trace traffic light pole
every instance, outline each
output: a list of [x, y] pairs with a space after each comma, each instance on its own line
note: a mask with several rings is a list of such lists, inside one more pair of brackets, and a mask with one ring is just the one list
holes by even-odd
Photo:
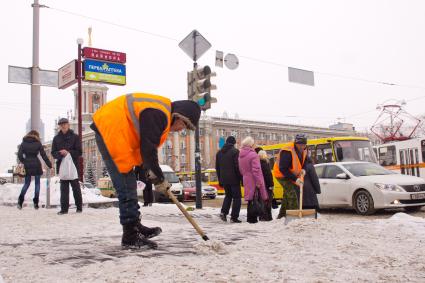
[[[200, 130], [199, 121], [196, 126], [195, 133], [195, 166], [196, 188], [196, 209], [202, 209], [202, 191], [201, 170], [201, 164], [200, 143]], [[194, 65], [194, 70], [198, 69], [197, 68], [197, 64], [195, 60], [193, 67]]]

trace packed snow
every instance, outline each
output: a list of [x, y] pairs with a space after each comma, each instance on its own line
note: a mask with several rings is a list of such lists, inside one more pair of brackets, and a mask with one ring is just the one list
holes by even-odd
[[283, 220], [253, 224], [246, 223], [246, 210], [242, 210], [241, 218], [245, 222], [240, 224], [224, 223], [219, 219], [219, 209], [207, 208], [190, 212], [211, 240], [204, 242], [174, 204], [155, 204], [151, 207], [142, 207], [142, 223], [148, 226], [161, 226], [164, 232], [154, 239], [160, 246], [155, 250], [128, 251], [120, 249], [121, 227], [118, 221], [118, 212], [117, 208], [97, 209], [86, 209], [83, 214], [73, 213], [59, 217], [53, 210], [43, 209], [37, 211], [28, 208], [21, 210], [12, 207], [0, 206], [0, 272], [5, 282], [425, 282], [425, 211], [409, 215], [403, 213], [385, 212], [372, 217], [362, 217], [350, 212], [337, 212], [329, 211], [321, 214], [318, 220], [306, 219], [295, 220], [286, 225]]
[[[7, 183], [3, 185], [0, 185], [0, 204], [16, 205], [20, 193], [23, 186], [23, 184], [17, 184]], [[104, 197], [100, 195], [96, 195], [93, 191], [88, 189], [82, 188], [82, 195], [84, 204], [95, 203], [105, 203], [117, 201], [117, 199], [113, 199]], [[60, 204], [60, 181], [58, 177], [52, 177], [50, 180], [50, 203], [52, 206], [56, 206]], [[42, 178], [40, 182], [40, 188], [39, 205], [42, 206], [46, 204], [47, 180], [48, 179]], [[35, 184], [34, 179], [33, 179], [29, 188], [26, 193], [25, 198], [24, 206], [32, 206], [32, 200], [34, 196]], [[69, 194], [69, 198], [70, 204], [75, 204], [71, 186], [70, 185]]]

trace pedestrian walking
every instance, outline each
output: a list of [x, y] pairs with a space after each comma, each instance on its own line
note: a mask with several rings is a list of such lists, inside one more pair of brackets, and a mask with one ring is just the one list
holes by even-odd
[[136, 166], [134, 170], [135, 171], [136, 179], [142, 182], [146, 185], [145, 186], [143, 190], [143, 198], [144, 202], [143, 207], [152, 206], [153, 200], [153, 186], [152, 181], [147, 178], [147, 173], [145, 169], [141, 166]]
[[149, 239], [163, 232], [160, 227], [149, 228], [141, 224], [137, 193], [137, 181], [133, 168], [140, 165], [147, 173], [147, 177], [155, 186], [155, 192], [166, 195], [172, 185], [166, 180], [158, 162], [158, 149], [167, 139], [170, 132], [177, 132], [184, 129], [195, 130], [199, 120], [201, 112], [199, 105], [192, 101], [186, 100], [173, 102], [169, 99], [161, 96], [143, 93], [132, 93], [120, 96], [104, 105], [94, 114], [91, 127], [94, 131], [97, 144], [118, 196], [120, 220], [123, 230], [121, 245], [125, 248], [140, 248], [144, 246], [151, 248], [156, 248], [157, 244]]
[[260, 220], [265, 221], [270, 221], [273, 219], [272, 216], [272, 205], [273, 195], [274, 185], [273, 176], [271, 170], [267, 153], [263, 149], [258, 152], [260, 159], [261, 168], [267, 193], [268, 193], [268, 199], [265, 203], [265, 212], [263, 216], [260, 216]]
[[[69, 120], [66, 118], [61, 118], [58, 122], [60, 130], [53, 140], [51, 154], [56, 160], [56, 169], [58, 174], [63, 159], [69, 154], [70, 154], [75, 167], [78, 168], [78, 160], [82, 153], [82, 149], [79, 137], [74, 131], [70, 129]], [[71, 185], [77, 213], [81, 213], [83, 204], [79, 179], [77, 178], [73, 180], [60, 180], [60, 199], [61, 209], [58, 213], [58, 215], [63, 215], [68, 213], [69, 207], [69, 186]]]
[[25, 170], [25, 181], [18, 199], [18, 209], [22, 209], [24, 201], [25, 195], [31, 183], [32, 176], [34, 176], [35, 184], [35, 189], [33, 201], [34, 206], [35, 210], [39, 208], [40, 180], [41, 176], [43, 173], [42, 166], [38, 155], [40, 155], [44, 161], [47, 166], [51, 169], [52, 165], [46, 154], [42, 144], [41, 145], [39, 134], [37, 131], [33, 130], [24, 136], [22, 142], [19, 147], [18, 154], [18, 158], [24, 166]]
[[229, 136], [226, 140], [226, 142], [222, 148], [216, 153], [216, 170], [220, 186], [224, 188], [225, 194], [221, 210], [220, 218], [225, 222], [227, 221], [227, 216], [230, 210], [230, 206], [232, 205], [232, 209], [230, 222], [235, 223], [241, 223], [239, 216], [241, 205], [241, 184], [242, 178], [239, 169], [239, 163], [238, 159], [239, 155], [239, 150], [235, 148], [236, 140], [234, 136]]
[[248, 201], [247, 216], [247, 222], [252, 223], [258, 222], [258, 217], [264, 213], [263, 202], [268, 200], [268, 195], [265, 186], [264, 179], [261, 168], [260, 159], [254, 148], [254, 139], [251, 137], [246, 137], [241, 144], [242, 145], [239, 156], [239, 168], [243, 177], [244, 193], [244, 199]]
[[274, 165], [273, 174], [282, 186], [284, 191], [280, 210], [278, 218], [286, 217], [286, 210], [293, 210], [298, 209], [298, 202], [297, 191], [299, 191], [299, 187], [303, 182], [301, 175], [306, 172], [304, 171], [305, 165], [311, 161], [307, 156], [307, 137], [303, 134], [297, 134], [294, 141], [286, 145], [282, 148]]

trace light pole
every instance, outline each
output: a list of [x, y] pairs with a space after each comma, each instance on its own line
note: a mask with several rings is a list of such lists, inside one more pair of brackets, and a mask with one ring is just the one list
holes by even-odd
[[40, 111], [40, 95], [39, 72], [39, 16], [40, 6], [38, 0], [34, 0], [34, 3], [32, 4], [33, 10], [33, 60], [31, 71], [32, 80], [31, 81], [31, 129], [37, 131], [41, 134]]
[[[78, 89], [77, 93], [78, 97], [78, 129], [79, 141], [82, 148], [82, 63], [81, 59], [82, 51], [82, 46], [83, 42], [84, 42], [82, 38], [77, 38], [78, 52], [77, 73], [78, 86], [77, 89]], [[79, 159], [79, 169], [78, 167], [80, 181], [83, 182], [83, 156], [80, 156]]]

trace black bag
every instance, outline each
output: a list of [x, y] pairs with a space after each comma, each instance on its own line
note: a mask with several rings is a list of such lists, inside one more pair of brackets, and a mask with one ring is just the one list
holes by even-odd
[[264, 202], [261, 198], [258, 187], [257, 189], [256, 187], [254, 194], [253, 200], [250, 203], [251, 207], [250, 211], [251, 209], [253, 216], [255, 215], [256, 217], [263, 216], [265, 213], [265, 206]]

